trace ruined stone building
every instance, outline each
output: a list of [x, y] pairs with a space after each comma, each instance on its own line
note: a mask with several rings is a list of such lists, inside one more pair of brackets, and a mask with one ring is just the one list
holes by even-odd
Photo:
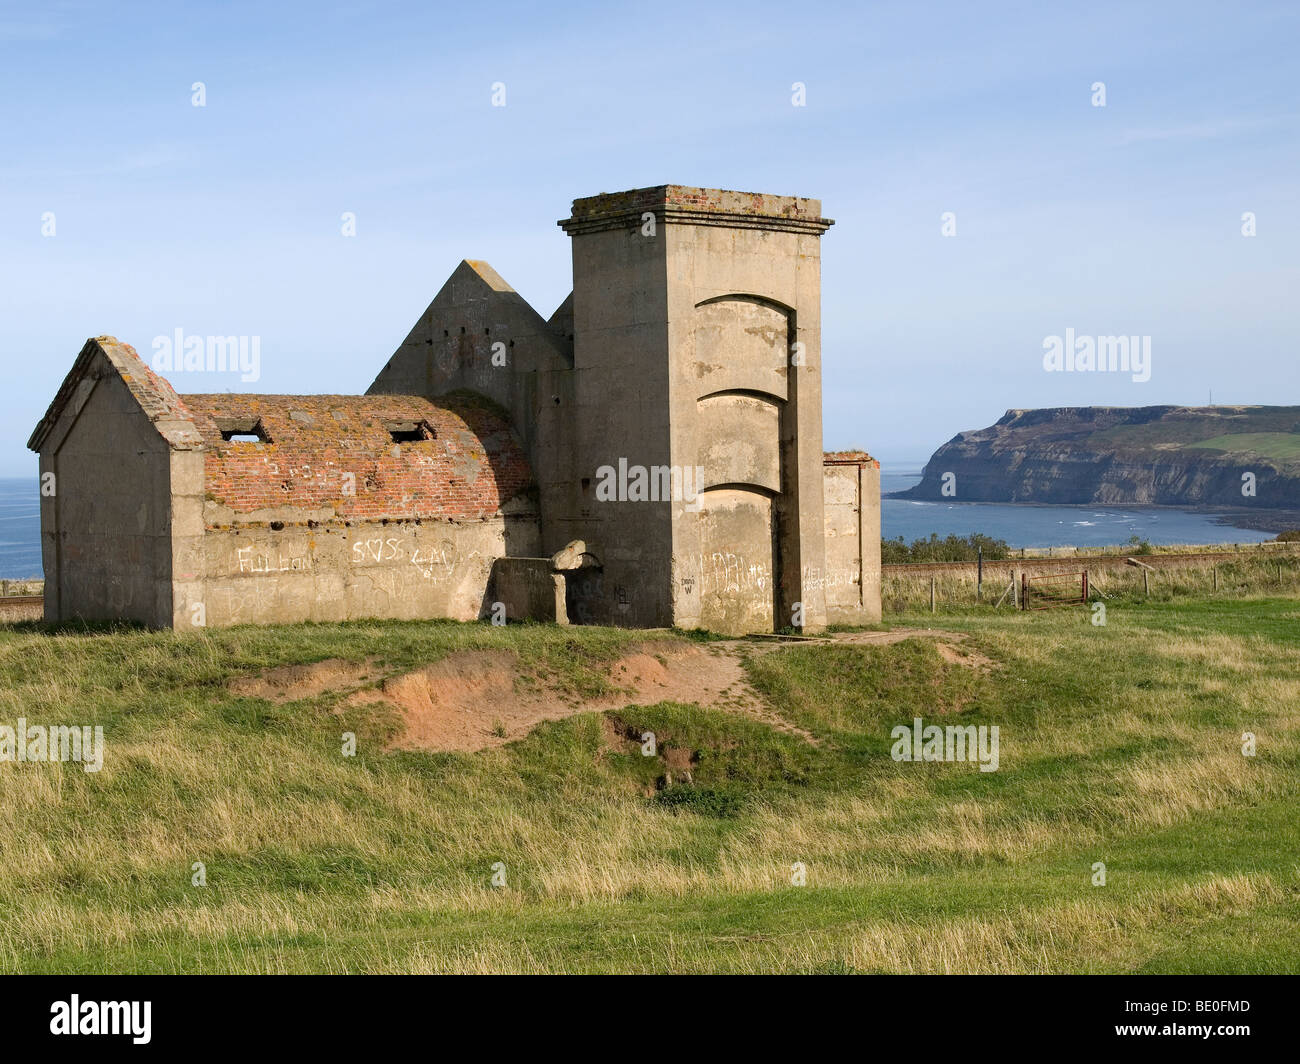
[[222, 394], [180, 395], [127, 345], [105, 335], [88, 341], [28, 443], [40, 455], [46, 619], [130, 619], [161, 627], [370, 618], [529, 618], [638, 627], [677, 625], [738, 633], [876, 621], [880, 617], [878, 464], [862, 452], [823, 454], [820, 329], [820, 238], [830, 225], [816, 200], [669, 186], [578, 199], [561, 225], [572, 241], [573, 292], [546, 320], [484, 262], [462, 261], [363, 396]]

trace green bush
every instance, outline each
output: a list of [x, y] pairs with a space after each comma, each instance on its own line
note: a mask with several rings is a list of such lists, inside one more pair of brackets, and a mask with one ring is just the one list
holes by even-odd
[[933, 532], [928, 539], [917, 539], [908, 547], [901, 536], [893, 540], [881, 539], [881, 559], [883, 564], [896, 564], [910, 562], [967, 562], [976, 561], [981, 547], [985, 560], [1001, 560], [1010, 557], [1010, 550], [1006, 541], [975, 533], [963, 538], [952, 533], [942, 540]]
[[1125, 545], [1129, 549], [1130, 553], [1137, 556], [1154, 554], [1154, 549], [1148, 541], [1136, 535], [1132, 535]]

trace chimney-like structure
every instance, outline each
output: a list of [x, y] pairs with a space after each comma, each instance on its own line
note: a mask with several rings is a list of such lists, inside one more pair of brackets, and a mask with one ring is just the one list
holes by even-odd
[[820, 237], [830, 225], [815, 200], [668, 185], [579, 199], [562, 227], [572, 237], [576, 458], [581, 497], [577, 527], [604, 560], [600, 583], [591, 598], [592, 620], [634, 626], [672, 625], [736, 633], [792, 627], [815, 632], [826, 625], [820, 329]]

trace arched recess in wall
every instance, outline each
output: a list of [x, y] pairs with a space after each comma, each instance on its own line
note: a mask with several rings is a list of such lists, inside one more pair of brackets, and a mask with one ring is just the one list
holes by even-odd
[[794, 309], [761, 296], [737, 293], [709, 298], [695, 305], [694, 356], [690, 367], [697, 397], [725, 391], [749, 391], [766, 393], [783, 400], [788, 397], [787, 367], [789, 346], [794, 328]]
[[734, 634], [773, 630], [779, 585], [778, 536], [782, 488], [781, 443], [784, 408], [791, 392], [787, 372], [789, 345], [794, 327], [794, 312], [790, 307], [754, 294], [736, 293], [707, 299], [695, 306], [694, 356], [688, 367], [696, 399], [694, 450], [699, 471], [700, 615], [704, 627]]
[[781, 492], [780, 437], [782, 400], [768, 393], [736, 390], [713, 393], [698, 400], [696, 404], [698, 434], [695, 464], [699, 470], [700, 487], [706, 489], [723, 485], [747, 485], [774, 494]]
[[720, 484], [699, 493], [699, 523], [701, 552], [698, 569], [699, 579], [700, 623], [711, 630], [734, 635], [773, 630], [778, 586], [775, 495], [758, 486], [746, 484]]
[[765, 392], [725, 391], [703, 397], [697, 403], [699, 487], [700, 623], [709, 629], [734, 634], [773, 630], [779, 572], [777, 537], [781, 485], [780, 432], [782, 400]]

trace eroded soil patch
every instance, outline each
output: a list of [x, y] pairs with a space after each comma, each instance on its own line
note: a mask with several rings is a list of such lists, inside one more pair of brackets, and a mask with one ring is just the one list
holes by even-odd
[[230, 683], [230, 691], [241, 696], [259, 698], [278, 703], [284, 703], [318, 696], [327, 692], [346, 691], [359, 688], [378, 679], [381, 674], [372, 660], [360, 663], [339, 659], [328, 659], [317, 663], [283, 666], [269, 669], [255, 676], [239, 678]]
[[[374, 660], [361, 663], [332, 659], [312, 664], [280, 667], [232, 682], [233, 693], [282, 703], [332, 693], [346, 694], [341, 707], [380, 705], [396, 710], [403, 724], [389, 749], [469, 751], [498, 746], [525, 735], [540, 723], [581, 713], [671, 701], [738, 713], [815, 744], [814, 735], [782, 718], [749, 683], [744, 664], [746, 655], [776, 653], [785, 648], [813, 642], [876, 646], [916, 637], [933, 638], [944, 660], [983, 671], [995, 663], [977, 652], [959, 645], [965, 635], [926, 629], [897, 629], [887, 632], [842, 633], [820, 639], [794, 642], [731, 640], [702, 644], [655, 641], [633, 646], [607, 669], [612, 692], [588, 698], [558, 687], [522, 665], [516, 653], [506, 650], [468, 650], [455, 652], [430, 665], [407, 673], [385, 676]], [[674, 766], [689, 775], [687, 766]]]
[[616, 691], [599, 697], [583, 698], [537, 681], [536, 676], [523, 673], [513, 652], [460, 651], [417, 671], [386, 679], [378, 687], [354, 693], [346, 705], [386, 703], [396, 708], [404, 724], [403, 732], [391, 745], [396, 749], [472, 751], [518, 739], [542, 721], [561, 719], [578, 713], [670, 701], [689, 703], [746, 714], [782, 731], [812, 740], [812, 736], [788, 723], [771, 710], [749, 684], [737, 654], [715, 647], [658, 642], [632, 648], [612, 664], [607, 674]]
[[924, 638], [933, 640], [938, 653], [947, 662], [985, 672], [995, 667], [996, 662], [979, 652], [965, 645], [967, 634], [934, 629], [897, 628], [886, 632], [837, 633], [829, 638], [836, 643], [855, 645], [887, 645], [911, 638]]

